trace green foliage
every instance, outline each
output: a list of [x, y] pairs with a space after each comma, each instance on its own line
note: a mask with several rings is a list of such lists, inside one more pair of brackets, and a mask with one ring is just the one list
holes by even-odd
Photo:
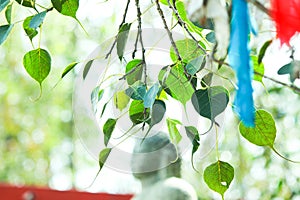
[[130, 100], [130, 98], [126, 95], [125, 91], [119, 91], [115, 93], [114, 96], [114, 103], [117, 109], [119, 109], [121, 111], [125, 108], [126, 108]]
[[118, 33], [116, 43], [117, 41], [117, 53], [120, 60], [122, 60], [125, 48], [127, 41], [128, 36], [131, 25], [131, 23], [124, 23], [120, 28]]
[[205, 183], [207, 184], [209, 188], [215, 191], [221, 195], [223, 199], [224, 198], [224, 194], [229, 187], [234, 177], [234, 168], [228, 163], [218, 160], [218, 161], [210, 165], [204, 170], [204, 174], [203, 175]]
[[8, 5], [5, 11], [5, 16], [8, 23], [11, 24], [11, 20], [12, 10], [12, 4], [11, 4], [9, 5]]
[[16, 0], [18, 3], [25, 7], [34, 8], [35, 8], [35, 0]]
[[140, 81], [138, 81], [136, 82], [128, 88], [125, 91], [126, 95], [127, 95], [131, 98], [135, 100], [143, 100], [146, 93], [146, 88], [145, 84]]
[[[126, 71], [125, 71], [127, 75], [126, 78], [126, 82], [127, 80], [128, 85], [131, 85], [135, 83], [136, 81], [141, 80], [143, 72], [143, 67], [142, 62], [144, 62], [140, 59], [134, 59], [127, 63], [126, 67]], [[123, 56], [122, 54], [121, 58]]]
[[102, 99], [104, 92], [104, 90], [99, 87], [101, 86], [96, 86], [98, 87], [94, 88], [91, 94], [91, 101], [94, 111], [94, 113], [97, 109], [97, 103]]
[[2, 25], [4, 26], [0, 26], [0, 45], [5, 41], [13, 27], [13, 25]]
[[103, 167], [108, 157], [111, 152], [112, 149], [110, 148], [106, 148], [102, 150], [99, 154], [99, 169], [100, 167], [99, 171], [100, 173], [100, 171]]
[[152, 107], [153, 104], [156, 98], [157, 94], [159, 91], [159, 84], [157, 83], [155, 83], [146, 93], [143, 99], [144, 101], [144, 106], [145, 108], [149, 108]]
[[264, 58], [267, 48], [271, 45], [272, 41], [273, 40], [269, 40], [265, 42], [261, 48], [258, 55], [258, 64], [262, 63], [262, 59]]
[[[196, 127], [192, 126], [185, 126], [185, 130], [188, 137], [191, 141], [193, 146], [192, 150], [191, 161], [193, 165], [193, 158], [195, 152], [196, 154], [196, 152], [200, 146], [200, 138], [199, 133]], [[193, 166], [195, 169], [194, 165]]]
[[83, 79], [85, 79], [92, 65], [94, 60], [89, 60], [86, 64], [83, 71]]
[[34, 16], [30, 16], [26, 18], [23, 23], [23, 28], [25, 32], [31, 41], [32, 41], [32, 40], [38, 33], [38, 32], [35, 28], [31, 28], [30, 25], [30, 23]]
[[255, 80], [259, 82], [263, 83], [263, 80], [262, 80], [264, 73], [264, 65], [261, 61], [260, 63], [258, 57], [254, 56], [251, 56], [252, 63], [253, 65], [253, 69], [255, 73], [254, 72], [253, 80]]
[[104, 142], [105, 146], [107, 146], [110, 139], [113, 131], [115, 127], [117, 120], [118, 119], [115, 119], [109, 118], [105, 123], [103, 127], [104, 138]]
[[51, 0], [52, 3], [54, 8], [60, 13], [64, 15], [72, 17], [76, 19], [76, 13], [79, 7], [79, 0]]
[[144, 120], [148, 119], [150, 110], [149, 107], [147, 110], [144, 106], [143, 101], [139, 100], [133, 100], [131, 103], [129, 110], [129, 114], [130, 120], [134, 123], [132, 124], [136, 125], [147, 121]]
[[73, 62], [71, 63], [66, 67], [62, 73], [61, 78], [64, 78], [75, 66], [79, 63], [77, 62]]
[[177, 144], [181, 141], [182, 137], [177, 127], [177, 125], [181, 125], [182, 123], [179, 121], [175, 119], [173, 119], [167, 118], [167, 125], [170, 138], [171, 142], [175, 144]]
[[42, 24], [47, 13], [47, 11], [42, 11], [44, 12], [41, 12], [33, 16], [34, 17], [30, 20], [29, 27], [33, 29], [36, 29]]

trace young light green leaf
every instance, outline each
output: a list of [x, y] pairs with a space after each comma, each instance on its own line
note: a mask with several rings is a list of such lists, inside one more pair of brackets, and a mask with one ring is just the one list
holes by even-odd
[[203, 87], [207, 87], [211, 85], [212, 81], [213, 74], [214, 73], [210, 72], [204, 76], [201, 80], [201, 86]]
[[127, 96], [129, 95], [126, 95], [125, 91], [119, 91], [115, 93], [114, 96], [114, 103], [117, 109], [119, 109], [121, 111], [125, 108], [126, 108], [130, 100], [131, 99]]
[[30, 20], [29, 27], [33, 29], [36, 29], [42, 24], [45, 17], [47, 13], [47, 11], [42, 11], [44, 12], [41, 12], [33, 16], [34, 17]]
[[103, 167], [112, 149], [110, 148], [104, 148], [99, 154], [99, 166], [100, 168], [99, 170], [100, 172]]
[[109, 118], [105, 123], [103, 127], [104, 138], [104, 142], [105, 146], [107, 146], [110, 139], [113, 131], [115, 127], [117, 120], [115, 119]]
[[49, 53], [45, 50], [40, 48], [33, 50], [26, 53], [23, 59], [23, 64], [28, 74], [41, 85], [41, 84], [48, 75], [51, 69], [51, 57]]
[[185, 106], [186, 102], [190, 100], [192, 95], [194, 91], [193, 87], [185, 75], [184, 72], [183, 66], [180, 64], [176, 64], [176, 65], [172, 67], [170, 71], [169, 72], [167, 67], [166, 67], [161, 70], [158, 77], [161, 85], [162, 85], [165, 91], [169, 94], [175, 99], [179, 101]]
[[[204, 56], [202, 50], [198, 48], [198, 46], [196, 42], [194, 40], [190, 39], [182, 39], [184, 40], [179, 40], [175, 42], [182, 59], [184, 63], [188, 63], [197, 58], [201, 56]], [[173, 62], [176, 62], [177, 60], [177, 56], [175, 52], [173, 47], [171, 47], [170, 52], [170, 56]]]
[[148, 124], [149, 122], [148, 118], [149, 118], [150, 109], [148, 108], [149, 109], [144, 108], [144, 106], [143, 101], [139, 100], [133, 100], [130, 105], [129, 111], [129, 115], [130, 119], [133, 123], [135, 125], [145, 122], [145, 119]]
[[181, 141], [182, 137], [177, 127], [175, 126], [183, 124], [179, 121], [174, 119], [167, 118], [167, 124], [168, 130], [170, 137], [170, 139], [172, 143], [177, 144]]
[[31, 21], [33, 17], [34, 16], [30, 16], [26, 18], [23, 23], [23, 28], [26, 34], [29, 38], [32, 42], [32, 40], [38, 33], [39, 32], [35, 29], [29, 27], [31, 26], [29, 26]]
[[135, 83], [136, 81], [141, 80], [143, 72], [143, 69], [142, 60], [138, 59], [134, 59], [127, 63], [126, 67], [126, 71], [125, 71], [127, 75], [126, 76], [126, 80], [129, 86]]
[[128, 88], [125, 91], [126, 95], [127, 95], [131, 98], [135, 100], [143, 100], [146, 93], [146, 88], [145, 84], [139, 81], [136, 82]]
[[10, 0], [0, 0], [0, 12], [9, 4]]
[[255, 73], [254, 73], [253, 80], [255, 80], [259, 82], [263, 83], [263, 80], [262, 80], [264, 73], [264, 65], [263, 63], [259, 63], [258, 60], [257, 56], [251, 56], [252, 63], [253, 65], [253, 69]]
[[79, 0], [51, 0], [52, 3], [54, 8], [60, 13], [64, 15], [72, 17], [76, 19], [76, 13], [79, 7]]
[[131, 25], [131, 23], [125, 23], [120, 27], [117, 37], [117, 54], [120, 60], [122, 60], [125, 48], [127, 41], [128, 36]]
[[193, 157], [195, 152], [199, 149], [200, 145], [200, 138], [198, 130], [193, 126], [185, 126], [186, 133], [188, 137], [191, 141], [193, 146], [192, 150], [191, 161], [193, 168], [195, 169], [193, 162]]
[[262, 59], [264, 58], [267, 48], [269, 47], [272, 42], [272, 40], [269, 40], [265, 42], [261, 48], [259, 52], [258, 59], [258, 64], [262, 63]]
[[4, 25], [0, 26], [0, 45], [6, 40], [13, 27], [13, 25]]
[[35, 0], [16, 0], [19, 4], [25, 7], [34, 8], [35, 8]]
[[224, 111], [229, 101], [229, 92], [224, 87], [220, 86], [215, 86], [207, 88], [196, 90], [192, 96], [192, 103], [195, 109], [200, 115], [213, 121], [214, 121], [215, 117]]
[[85, 79], [92, 65], [94, 60], [89, 60], [86, 64], [83, 71], [83, 79]]
[[234, 169], [229, 163], [218, 160], [218, 161], [210, 165], [204, 170], [204, 174], [203, 175], [205, 183], [207, 184], [209, 188], [215, 191], [220, 194], [223, 198], [226, 191], [229, 187], [234, 177]]
[[73, 62], [69, 64], [64, 70], [61, 76], [61, 78], [65, 78], [63, 77], [65, 76], [79, 63], [77, 62]]
[[245, 126], [242, 122], [239, 125], [239, 130], [242, 136], [248, 140], [250, 142], [259, 146], [268, 146], [272, 148], [273, 147], [276, 135], [276, 129], [275, 122], [271, 114], [264, 110], [257, 110], [255, 113], [255, 126], [253, 127], [249, 127]]
[[159, 84], [157, 83], [155, 83], [146, 93], [144, 97], [144, 107], [147, 108], [151, 108], [156, 98], [157, 94], [159, 90]]
[[11, 20], [12, 10], [12, 4], [9, 4], [6, 9], [5, 12], [5, 16], [8, 23], [11, 24]]
[[185, 67], [186, 70], [188, 74], [192, 75], [192, 76], [196, 74], [196, 73], [202, 69], [203, 69], [204, 65], [202, 65], [203, 61], [205, 57], [205, 56], [202, 55], [198, 57], [189, 62]]

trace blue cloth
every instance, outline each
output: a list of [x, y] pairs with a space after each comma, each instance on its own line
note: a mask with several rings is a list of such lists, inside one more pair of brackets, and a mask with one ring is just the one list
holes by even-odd
[[253, 127], [254, 125], [254, 113], [255, 111], [253, 103], [253, 97], [252, 95], [253, 91], [251, 81], [252, 83], [252, 72], [250, 60], [250, 53], [248, 45], [248, 39], [250, 32], [249, 16], [247, 2], [244, 0], [232, 0], [232, 10], [231, 31], [229, 51], [229, 60], [230, 64], [236, 72], [238, 90], [237, 88], [234, 104], [234, 108], [235, 112], [239, 115], [240, 119], [246, 126]]

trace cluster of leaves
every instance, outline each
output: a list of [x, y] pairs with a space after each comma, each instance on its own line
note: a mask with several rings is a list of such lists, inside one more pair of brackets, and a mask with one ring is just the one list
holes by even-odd
[[[126, 110], [132, 123], [132, 127], [138, 127], [144, 131], [146, 137], [150, 130], [164, 119], [167, 107], [166, 98], [172, 98], [180, 102], [185, 107], [190, 100], [198, 115], [211, 121], [210, 131], [215, 124], [217, 128], [216, 117], [224, 112], [230, 101], [230, 93], [225, 87], [213, 84], [213, 79], [221, 70], [224, 66], [224, 60], [217, 61], [209, 52], [214, 52], [214, 27], [191, 22], [187, 16], [183, 1], [176, 1], [156, 0], [158, 15], [165, 21], [160, 5], [166, 5], [174, 12], [174, 16], [178, 23], [190, 36], [197, 35], [197, 38], [191, 37], [173, 42], [170, 48], [170, 57], [172, 61], [169, 65], [162, 67], [156, 81], [149, 84], [147, 77], [147, 64], [144, 57], [144, 48], [142, 52], [142, 58], [135, 58], [136, 48], [133, 53], [133, 59], [127, 62], [123, 72], [127, 88], [120, 91], [116, 91], [111, 99], [116, 108], [121, 111]], [[79, 5], [79, 0], [51, 0], [52, 7], [48, 8], [37, 4], [35, 0], [15, 0], [19, 4], [37, 13], [23, 20], [23, 28], [31, 42], [38, 33], [48, 12], [55, 10], [62, 14], [73, 18], [79, 22], [75, 16]], [[271, 114], [264, 110], [256, 110], [255, 127], [248, 127], [240, 122], [239, 128], [240, 134], [250, 142], [259, 146], [265, 146], [269, 147], [282, 157], [274, 148], [274, 144], [276, 136], [276, 129], [275, 122]], [[224, 198], [224, 194], [229, 187], [234, 177], [234, 169], [229, 163], [222, 161], [218, 158], [216, 162], [209, 165], [204, 171], [204, 180], [209, 188], [217, 192]], [[24, 66], [29, 75], [41, 85], [50, 72], [51, 66], [51, 57], [48, 51], [39, 47], [26, 53], [23, 59]], [[193, 155], [200, 147], [200, 136], [207, 133], [199, 133], [196, 127], [185, 124], [177, 120], [166, 117], [165, 122], [168, 128], [170, 141], [177, 146], [183, 137], [177, 127], [183, 126], [193, 147], [191, 157], [193, 162]], [[99, 173], [104, 165], [113, 147], [109, 147], [109, 141], [118, 122], [118, 118], [108, 118], [103, 126], [105, 148], [99, 153]], [[111, 49], [116, 45], [118, 57], [122, 63], [127, 39], [132, 23], [125, 23], [127, 8], [126, 7], [123, 21], [120, 26]], [[6, 25], [0, 26], [0, 45], [4, 42], [15, 24], [12, 22], [11, 15], [14, 3], [7, 0], [0, 0], [0, 12], [5, 9]], [[255, 75], [252, 79], [263, 83], [264, 71], [262, 60], [271, 41], [267, 41], [257, 55], [251, 55]], [[101, 101], [106, 89], [96, 86], [91, 95], [91, 101], [95, 112], [97, 112], [97, 105], [100, 101], [104, 106], [101, 111], [100, 117], [104, 116], [107, 103]], [[281, 74], [290, 74], [292, 83], [299, 75], [299, 63], [292, 58], [292, 62], [282, 67], [277, 73]], [[85, 64], [83, 72], [83, 79], [85, 79], [95, 59], [91, 59]], [[61, 78], [68, 74], [78, 63], [74, 62], [67, 66], [63, 72]], [[217, 71], [205, 70], [206, 63], [218, 65]], [[136, 0], [138, 11], [138, 23], [141, 23], [141, 15], [139, 11], [139, 1]], [[140, 25], [137, 38], [142, 45]], [[166, 31], [170, 33], [170, 29], [166, 26]], [[111, 50], [106, 56], [111, 56]]]

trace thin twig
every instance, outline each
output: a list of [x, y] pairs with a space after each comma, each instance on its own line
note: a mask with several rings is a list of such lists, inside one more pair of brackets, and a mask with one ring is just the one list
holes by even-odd
[[249, 0], [247, 1], [251, 3], [255, 6], [260, 10], [266, 14], [270, 17], [271, 17], [271, 13], [270, 13], [269, 9], [266, 8], [263, 4], [256, 0]]
[[185, 30], [196, 43], [198, 48], [202, 50], [201, 51], [205, 54], [206, 54], [206, 50], [199, 44], [199, 42], [193, 35], [189, 30], [186, 23], [183, 21], [179, 14], [174, 0], [173, 1], [173, 6], [170, 2], [170, 0], [168, 0], [169, 8], [171, 8], [177, 19], [180, 26], [184, 28]]
[[172, 45], [177, 56], [179, 61], [182, 61], [182, 59], [180, 55], [177, 47], [174, 41], [172, 33], [168, 27], [167, 23], [165, 19], [165, 17], [159, 3], [159, 0], [155, 0], [155, 1], [157, 8], [157, 9], [162, 20], [164, 25], [164, 27], [167, 32]]
[[[125, 22], [129, 6], [130, 2], [130, 0], [127, 0], [127, 2], [124, 12], [122, 21], [119, 26], [119, 31], [120, 29]], [[107, 59], [110, 54], [111, 54], [113, 50], [115, 45], [116, 45], [118, 35], [118, 33], [115, 37], [114, 41], [111, 47], [111, 48], [107, 54], [106, 53], [105, 59]]]

